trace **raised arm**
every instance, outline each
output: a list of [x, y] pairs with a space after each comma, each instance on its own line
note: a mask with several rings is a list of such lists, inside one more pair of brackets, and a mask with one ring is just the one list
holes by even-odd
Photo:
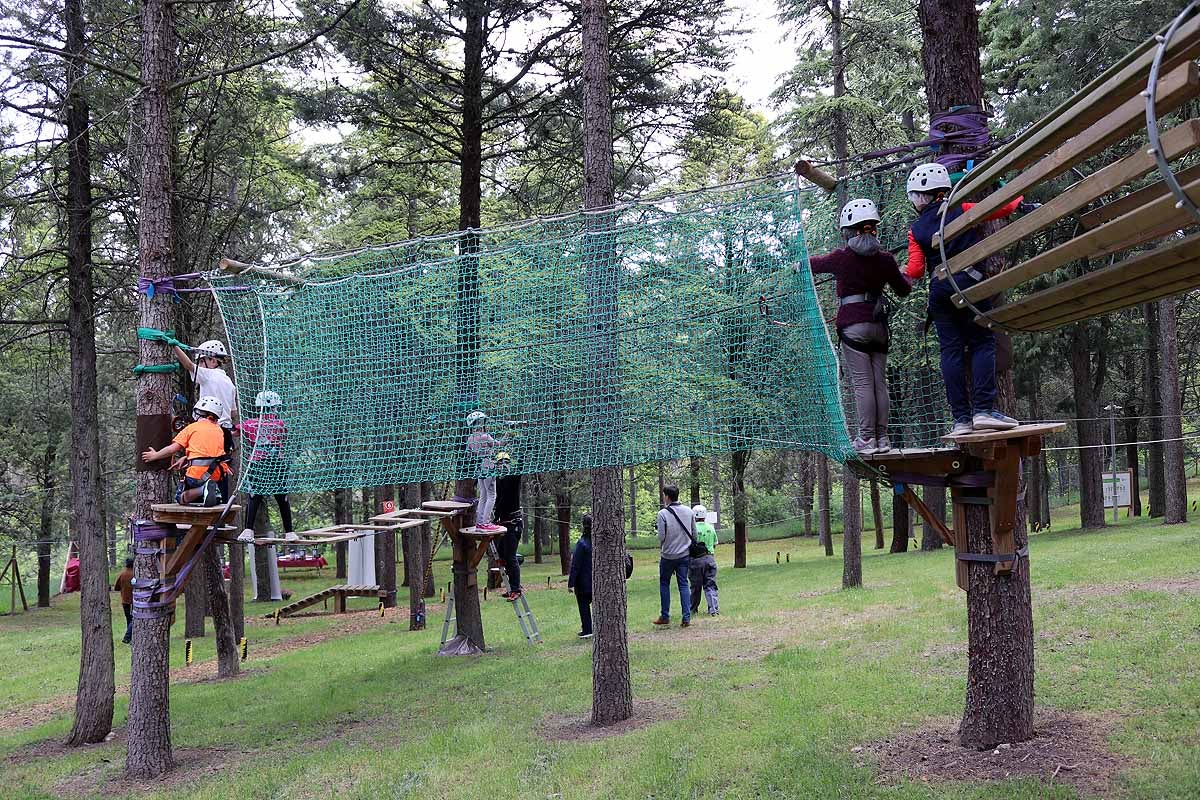
[[175, 346], [173, 348], [175, 356], [178, 362], [189, 375], [194, 375], [196, 370], [194, 363], [182, 348]]

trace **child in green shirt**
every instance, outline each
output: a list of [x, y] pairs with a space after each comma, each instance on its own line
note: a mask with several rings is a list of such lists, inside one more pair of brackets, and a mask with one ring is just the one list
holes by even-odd
[[693, 615], [698, 611], [702, 586], [710, 617], [719, 615], [718, 596], [718, 589], [716, 581], [717, 569], [715, 552], [718, 542], [714, 526], [706, 521], [707, 511], [703, 505], [695, 505], [692, 510], [695, 520], [695, 536], [698, 543], [705, 545], [708, 551], [706, 555], [690, 558], [689, 583], [692, 587], [691, 600]]

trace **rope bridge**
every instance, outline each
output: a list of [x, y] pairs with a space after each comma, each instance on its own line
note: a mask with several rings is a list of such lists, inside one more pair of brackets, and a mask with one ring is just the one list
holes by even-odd
[[[247, 267], [210, 274], [229, 338], [244, 419], [255, 417], [254, 395], [264, 388], [281, 394], [285, 436], [256, 450], [243, 479], [251, 492], [264, 494], [471, 477], [492, 472], [492, 464], [467, 452], [467, 414], [481, 409], [518, 472], [529, 473], [642, 463], [750, 449], [794, 449], [820, 452], [841, 462], [851, 455], [835, 358], [823, 314], [836, 311], [831, 284], [816, 287], [807, 268], [807, 251], [823, 252], [839, 245], [836, 200], [776, 176], [588, 213], [573, 213], [499, 228], [464, 232], [302, 259], [273, 268]], [[906, 446], [929, 445], [943, 429], [935, 344], [906, 333], [897, 337], [891, 370], [899, 438]], [[850, 188], [880, 199], [897, 241], [904, 241], [903, 217], [875, 188], [895, 194], [894, 180]], [[608, 330], [616, 343], [616, 375], [598, 375], [593, 368], [597, 344]], [[924, 302], [908, 300], [894, 327], [915, 331]], [[616, 297], [615, 305], [595, 306], [595, 296]]]

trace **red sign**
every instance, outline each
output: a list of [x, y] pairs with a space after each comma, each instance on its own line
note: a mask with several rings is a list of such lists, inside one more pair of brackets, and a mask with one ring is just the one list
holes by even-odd
[[386, 514], [387, 513], [392, 513], [396, 510], [396, 506], [394, 500], [386, 500], [382, 502], [382, 512]]

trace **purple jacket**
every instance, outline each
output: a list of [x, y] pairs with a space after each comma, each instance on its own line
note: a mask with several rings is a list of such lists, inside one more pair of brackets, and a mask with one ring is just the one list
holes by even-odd
[[[861, 256], [846, 248], [841, 248], [826, 255], [809, 258], [813, 274], [833, 274], [836, 279], [836, 293], [839, 298], [868, 293], [877, 297], [881, 296], [886, 286], [890, 286], [899, 297], [907, 296], [911, 291], [911, 287], [901, 274], [895, 258], [889, 252], [881, 251], [871, 256]], [[836, 326], [839, 331], [851, 325], [873, 321], [875, 304], [871, 302], [860, 302], [840, 306], [836, 318]]]

